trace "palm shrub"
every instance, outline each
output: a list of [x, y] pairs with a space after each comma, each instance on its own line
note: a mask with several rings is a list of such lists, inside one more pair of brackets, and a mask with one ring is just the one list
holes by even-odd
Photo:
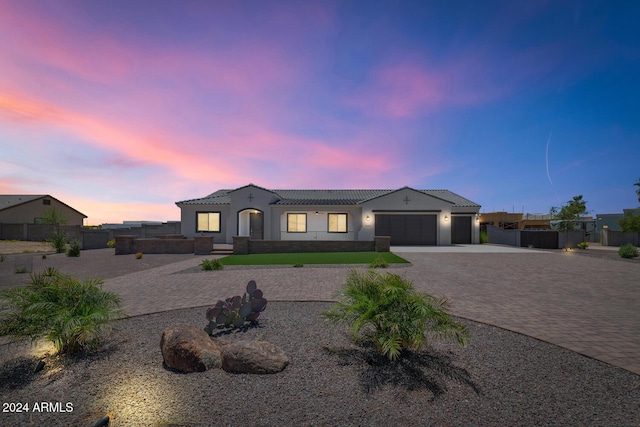
[[353, 341], [371, 341], [378, 351], [392, 361], [398, 359], [404, 349], [419, 349], [427, 345], [427, 334], [441, 338], [452, 338], [464, 347], [469, 334], [466, 326], [459, 322], [453, 321], [447, 311], [449, 300], [414, 291], [413, 283], [396, 274], [388, 273], [383, 275], [373, 270], [366, 271], [352, 270], [347, 277], [347, 281], [338, 295], [339, 301], [328, 311], [324, 312], [323, 316], [332, 321], [349, 325]]
[[638, 256], [638, 251], [636, 247], [632, 244], [628, 243], [622, 246], [621, 246], [618, 252], [620, 257], [625, 258], [633, 258]]
[[43, 338], [53, 343], [59, 352], [72, 354], [84, 349], [92, 349], [97, 347], [103, 334], [110, 330], [110, 321], [123, 316], [123, 312], [119, 309], [120, 298], [114, 293], [101, 290], [102, 281], [96, 280], [79, 281], [57, 271], [48, 270], [44, 273], [31, 276], [31, 284], [26, 287], [0, 290], [0, 336], [8, 336], [16, 340], [37, 340]]
[[204, 270], [222, 270], [223, 268], [223, 264], [221, 263], [219, 259], [204, 259], [201, 263], [201, 269]]

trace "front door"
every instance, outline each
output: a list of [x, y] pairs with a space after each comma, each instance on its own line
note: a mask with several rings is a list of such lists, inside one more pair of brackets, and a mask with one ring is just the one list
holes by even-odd
[[263, 239], [263, 219], [262, 212], [250, 212], [250, 239]]

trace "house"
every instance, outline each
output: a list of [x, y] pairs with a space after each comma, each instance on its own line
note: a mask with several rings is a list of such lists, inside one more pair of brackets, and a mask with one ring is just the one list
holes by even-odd
[[479, 243], [479, 205], [448, 190], [421, 190], [405, 187], [395, 190], [270, 190], [251, 184], [231, 190], [219, 190], [203, 198], [180, 201], [175, 203], [181, 210], [181, 233], [187, 237], [212, 234], [217, 243], [233, 243], [233, 236], [246, 236], [252, 239], [279, 240], [373, 240], [374, 236], [391, 236], [391, 245], [444, 245], [472, 243]]
[[49, 195], [0, 195], [0, 223], [5, 224], [38, 224], [42, 223], [43, 215], [45, 211], [51, 208], [55, 208], [60, 212], [62, 217], [66, 220], [66, 225], [75, 225], [82, 226], [84, 220], [87, 216], [55, 198]]

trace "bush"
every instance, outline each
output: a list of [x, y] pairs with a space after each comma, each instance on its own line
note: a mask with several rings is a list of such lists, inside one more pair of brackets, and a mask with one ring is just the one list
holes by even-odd
[[69, 249], [67, 251], [67, 256], [74, 257], [79, 257], [80, 255], [80, 243], [78, 239], [75, 239], [71, 241]]
[[625, 258], [633, 258], [638, 256], [638, 250], [635, 246], [630, 243], [628, 243], [622, 246], [621, 246], [618, 252], [620, 257]]
[[480, 234], [480, 243], [482, 244], [489, 243], [488, 235], [487, 231], [481, 231]]
[[370, 268], [388, 268], [389, 265], [387, 261], [380, 254], [375, 260], [370, 263]]
[[142, 252], [138, 252], [135, 254], [135, 258], [137, 259], [141, 259], [143, 257], [143, 253]]
[[219, 259], [212, 259], [210, 260], [206, 259], [202, 261], [201, 266], [202, 270], [222, 270], [223, 266]]
[[64, 232], [56, 231], [49, 240], [50, 245], [56, 250], [56, 253], [63, 253], [66, 251], [67, 237]]
[[31, 284], [26, 287], [5, 289], [0, 292], [0, 336], [8, 336], [17, 340], [31, 339], [33, 341], [44, 338], [53, 343], [59, 352], [75, 353], [83, 349], [93, 349], [98, 345], [103, 334], [110, 329], [110, 321], [124, 315], [119, 308], [120, 300], [117, 294], [101, 290], [102, 281], [92, 280], [81, 282], [55, 270], [49, 270], [45, 273], [31, 276]]
[[418, 349], [427, 345], [426, 332], [441, 338], [452, 338], [465, 347], [468, 334], [466, 326], [451, 319], [447, 312], [448, 302], [445, 298], [437, 298], [430, 295], [416, 292], [413, 288], [413, 283], [397, 275], [389, 273], [382, 275], [373, 270], [362, 272], [353, 269], [349, 274], [345, 285], [338, 295], [339, 301], [328, 311], [322, 315], [333, 322], [349, 324], [353, 341], [371, 341], [380, 353], [392, 361], [397, 359], [405, 348]]
[[115, 248], [116, 244], [116, 243], [115, 239], [112, 239], [107, 242], [107, 247], [110, 248]]
[[581, 242], [577, 244], [577, 246], [579, 249], [583, 249], [583, 250], [588, 248], [589, 247], [589, 243], [587, 242]]

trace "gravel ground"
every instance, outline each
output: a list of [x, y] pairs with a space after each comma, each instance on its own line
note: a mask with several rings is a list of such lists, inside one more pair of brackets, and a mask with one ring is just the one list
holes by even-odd
[[[33, 374], [38, 357], [31, 355], [31, 347], [20, 345], [0, 346], [0, 400], [4, 403], [30, 403], [30, 413], [0, 413], [0, 426], [39, 425], [91, 426], [107, 412], [113, 417], [110, 426], [186, 426], [194, 425], [249, 426], [521, 426], [544, 425], [581, 426], [640, 426], [640, 376], [541, 341], [494, 327], [460, 319], [469, 326], [472, 337], [467, 348], [434, 340], [429, 350], [413, 355], [394, 365], [381, 363], [368, 349], [352, 345], [341, 328], [328, 327], [319, 316], [329, 303], [270, 302], [259, 327], [228, 335], [226, 339], [263, 339], [280, 346], [289, 356], [290, 364], [283, 372], [272, 375], [231, 374], [221, 370], [211, 370], [203, 373], [179, 374], [164, 368], [158, 342], [164, 328], [175, 323], [184, 322], [205, 326], [205, 307], [180, 310], [130, 318], [116, 322], [117, 329], [97, 352], [74, 359], [45, 356], [45, 369]], [[33, 412], [35, 402], [59, 402], [65, 409], [70, 402], [73, 411]]]

